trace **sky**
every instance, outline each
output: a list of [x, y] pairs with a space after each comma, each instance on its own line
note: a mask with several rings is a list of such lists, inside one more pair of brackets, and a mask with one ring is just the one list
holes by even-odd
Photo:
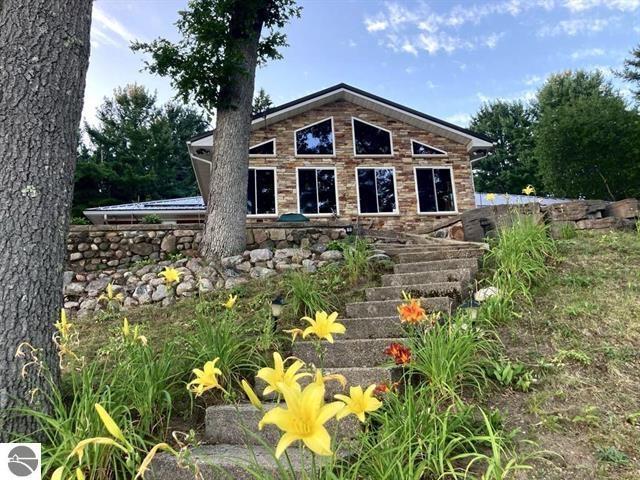
[[[640, 0], [440, 0], [434, 1], [298, 0], [303, 9], [301, 18], [293, 20], [285, 29], [290, 46], [282, 50], [284, 59], [271, 62], [257, 71], [256, 90], [263, 87], [277, 105], [342, 82], [465, 127], [483, 103], [495, 99], [530, 101], [550, 74], [570, 69], [599, 69], [630, 100], [630, 87], [611, 75], [611, 69], [619, 69], [631, 49], [640, 43]], [[156, 91], [160, 102], [170, 101], [176, 95], [168, 80], [143, 71], [145, 55], [130, 50], [129, 43], [134, 40], [148, 41], [158, 37], [178, 40], [178, 33], [174, 25], [180, 9], [186, 8], [187, 0], [95, 0], [91, 36], [91, 53], [85, 98], [84, 118], [93, 124], [96, 109], [116, 87], [136, 82]]]

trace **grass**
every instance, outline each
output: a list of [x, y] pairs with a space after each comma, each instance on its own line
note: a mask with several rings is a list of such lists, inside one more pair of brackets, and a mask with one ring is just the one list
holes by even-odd
[[520, 301], [515, 305], [517, 313], [510, 322], [499, 327], [500, 337], [509, 358], [516, 359], [534, 370], [537, 380], [529, 392], [497, 390], [488, 405], [510, 412], [506, 417], [507, 428], [521, 428], [520, 438], [536, 441], [541, 449], [557, 452], [559, 456], [538, 462], [526, 478], [556, 480], [570, 478], [580, 480], [597, 479], [640, 479], [640, 430], [633, 420], [640, 409], [640, 354], [640, 237], [634, 232], [599, 233], [579, 232], [576, 237], [558, 241], [556, 259], [544, 280], [532, 289], [532, 302]]

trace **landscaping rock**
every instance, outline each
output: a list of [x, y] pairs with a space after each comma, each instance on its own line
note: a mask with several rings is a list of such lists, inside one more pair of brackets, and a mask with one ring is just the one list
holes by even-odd
[[167, 253], [175, 253], [177, 250], [177, 238], [171, 234], [167, 234], [163, 239], [160, 245], [161, 251]]
[[479, 302], [483, 302], [492, 297], [498, 294], [498, 289], [495, 287], [489, 286], [491, 287], [486, 287], [481, 289], [476, 292], [474, 296], [475, 300]]
[[188, 280], [180, 283], [176, 288], [176, 295], [179, 296], [189, 296], [195, 288], [195, 284], [192, 280]]
[[273, 270], [269, 268], [257, 266], [252, 268], [250, 272], [250, 276], [253, 278], [263, 278], [271, 276], [277, 273]]
[[327, 250], [320, 255], [320, 259], [326, 261], [334, 261], [341, 260], [343, 259], [343, 255], [341, 251], [337, 250]]
[[153, 302], [156, 302], [164, 300], [168, 295], [169, 293], [169, 289], [164, 284], [160, 284], [153, 293], [151, 298]]
[[225, 257], [221, 258], [221, 263], [222, 267], [227, 268], [232, 268], [243, 261], [244, 259], [242, 255], [233, 255], [235, 256]]
[[85, 287], [83, 283], [75, 282], [73, 282], [69, 284], [64, 288], [64, 294], [70, 296], [79, 296], [83, 294], [85, 289]]
[[251, 262], [265, 261], [269, 260], [273, 257], [273, 253], [270, 249], [264, 248], [253, 250], [250, 252], [250, 256]]
[[201, 278], [198, 283], [198, 289], [200, 293], [205, 293], [213, 291], [214, 287], [211, 281], [207, 278]]

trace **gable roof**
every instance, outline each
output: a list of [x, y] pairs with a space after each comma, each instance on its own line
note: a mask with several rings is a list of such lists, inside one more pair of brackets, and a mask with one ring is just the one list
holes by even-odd
[[[419, 127], [428, 128], [446, 137], [467, 145], [468, 152], [479, 149], [490, 149], [493, 144], [492, 139], [484, 135], [456, 125], [357, 88], [344, 83], [341, 83], [279, 106], [270, 108], [252, 117], [252, 128], [256, 129], [280, 121], [316, 107], [339, 100], [346, 100]], [[189, 139], [188, 146], [212, 146], [212, 131], [206, 131]]]

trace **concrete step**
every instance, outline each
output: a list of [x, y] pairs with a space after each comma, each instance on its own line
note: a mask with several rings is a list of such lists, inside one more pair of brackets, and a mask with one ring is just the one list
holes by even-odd
[[[402, 300], [396, 300], [372, 301], [347, 304], [346, 309], [347, 317], [357, 318], [364, 317], [390, 317], [398, 314], [397, 309]], [[422, 305], [428, 312], [439, 311], [450, 313], [454, 305], [452, 299], [448, 297], [431, 297], [421, 299]]]
[[435, 260], [419, 262], [398, 264], [394, 265], [394, 273], [398, 274], [407, 273], [412, 273], [432, 271], [448, 270], [464, 268], [467, 268], [471, 270], [471, 275], [473, 276], [477, 273], [478, 267], [478, 258], [455, 258], [457, 259]]
[[[299, 449], [296, 444], [287, 450], [291, 468], [285, 455], [277, 462], [274, 456], [275, 451], [259, 445], [246, 446], [230, 444], [219, 444], [217, 445], [203, 445], [190, 449], [191, 460], [197, 465], [201, 476], [197, 477], [202, 480], [252, 480], [257, 477], [249, 472], [257, 470], [270, 474], [270, 478], [301, 478], [303, 469], [310, 472], [311, 466], [311, 455], [308, 449]], [[194, 473], [184, 466], [179, 464], [173, 455], [162, 453], [155, 456], [144, 479], [151, 480], [194, 480]]]
[[323, 341], [322, 345], [325, 349], [324, 357], [322, 361], [313, 342], [307, 341], [302, 341], [294, 343], [292, 349], [292, 354], [307, 363], [311, 363], [318, 366], [323, 364], [324, 368], [329, 369], [339, 367], [371, 367], [383, 365], [389, 363], [390, 358], [384, 354], [384, 350], [391, 342], [402, 342], [402, 339], [394, 338], [383, 338], [379, 339], [370, 339], [336, 340], [333, 345]]
[[393, 274], [388, 274], [382, 275], [381, 280], [382, 286], [393, 286], [414, 285], [435, 282], [456, 282], [469, 283], [471, 279], [471, 271], [466, 267], [461, 269], [439, 270], [415, 273]]
[[405, 333], [400, 322], [396, 311], [394, 316], [378, 317], [372, 317], [350, 318], [343, 319], [342, 322], [346, 327], [346, 331], [344, 335], [337, 336], [334, 338], [343, 339], [356, 339], [402, 337]]
[[390, 286], [367, 288], [365, 292], [367, 300], [374, 301], [391, 300], [396, 299], [400, 302], [402, 299], [402, 292], [409, 294], [414, 298], [443, 297], [450, 297], [456, 299], [462, 298], [465, 294], [466, 290], [460, 282], [442, 282], [438, 283], [431, 283], [407, 286]]
[[389, 255], [394, 256], [399, 254], [408, 253], [433, 252], [435, 251], [457, 249], [458, 250], [478, 250], [478, 247], [474, 245], [464, 245], [452, 247], [451, 246], [433, 245], [409, 245], [411, 246], [399, 247], [392, 247], [386, 248], [382, 247], [378, 248], [385, 251]]
[[[211, 406], [206, 409], [204, 438], [206, 442], [212, 444], [257, 445], [264, 443], [272, 446], [276, 445], [282, 433], [275, 425], [265, 425], [261, 432], [258, 428], [258, 423], [263, 418], [263, 413], [250, 404], [241, 404], [232, 405], [219, 405]], [[349, 416], [340, 421], [339, 429], [335, 419], [331, 420], [325, 424], [330, 433], [336, 433], [338, 440], [354, 438], [360, 430], [360, 422], [353, 416]], [[275, 403], [263, 403], [264, 409], [268, 410], [275, 407]]]
[[428, 252], [410, 253], [404, 253], [396, 255], [395, 259], [396, 263], [406, 263], [423, 262], [437, 260], [457, 259], [466, 258], [479, 258], [484, 254], [484, 250], [474, 249], [442, 249]]
[[[340, 383], [334, 380], [329, 381], [325, 383], [325, 401], [333, 400], [335, 394], [342, 393], [348, 394], [349, 386], [362, 386], [364, 390], [370, 385], [384, 383], [391, 384], [399, 380], [402, 374], [401, 369], [389, 367], [349, 367], [345, 368], [327, 368], [323, 370], [323, 375], [336, 374], [344, 375], [348, 385], [343, 389]], [[263, 398], [271, 400], [275, 398], [273, 392], [263, 397], [262, 393], [266, 384], [262, 379], [256, 378], [255, 389], [256, 393]], [[311, 381], [313, 381], [313, 377], [305, 377], [298, 382], [303, 386], [307, 385]]]

